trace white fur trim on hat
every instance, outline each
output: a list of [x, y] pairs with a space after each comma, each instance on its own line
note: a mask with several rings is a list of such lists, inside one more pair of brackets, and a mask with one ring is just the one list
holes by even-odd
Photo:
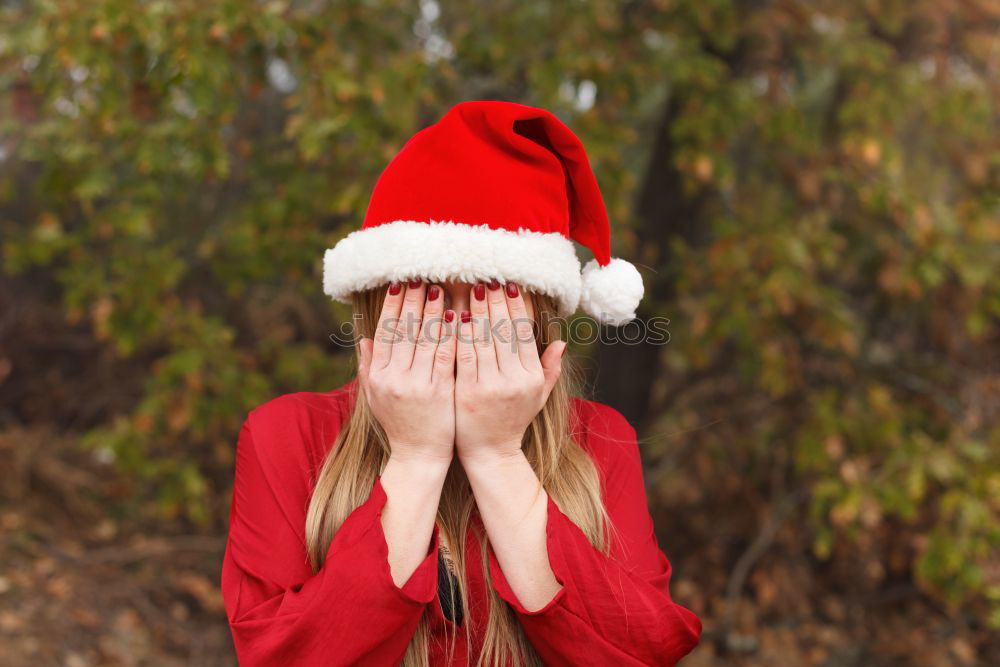
[[480, 225], [441, 221], [399, 220], [352, 232], [325, 252], [323, 266], [323, 291], [335, 300], [349, 304], [351, 293], [391, 282], [419, 278], [432, 281], [456, 280], [472, 282], [494, 278], [503, 281], [513, 281], [532, 291], [547, 294], [555, 298], [561, 315], [569, 315], [576, 311], [580, 301], [581, 283], [580, 265], [572, 240], [558, 233], [546, 233], [523, 229], [513, 232]]
[[582, 277], [581, 308], [600, 322], [617, 326], [628, 323], [636, 317], [636, 310], [645, 292], [641, 276], [635, 266], [627, 261], [619, 258], [612, 258], [608, 265], [601, 267], [594, 258], [584, 266]]

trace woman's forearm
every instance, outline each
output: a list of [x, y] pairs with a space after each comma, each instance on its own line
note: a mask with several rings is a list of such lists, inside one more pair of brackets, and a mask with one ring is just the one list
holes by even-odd
[[397, 586], [402, 587], [420, 563], [426, 558], [438, 510], [441, 493], [450, 463], [448, 459], [432, 457], [423, 458], [390, 456], [381, 476], [381, 481], [387, 497], [387, 501], [380, 517], [388, 546], [389, 562], [393, 579]]
[[562, 589], [550, 566], [546, 538], [548, 496], [544, 489], [538, 489], [539, 479], [521, 450], [517, 450], [517, 455], [469, 457], [461, 459], [492, 547], [511, 588], [526, 608], [531, 611], [543, 608]]

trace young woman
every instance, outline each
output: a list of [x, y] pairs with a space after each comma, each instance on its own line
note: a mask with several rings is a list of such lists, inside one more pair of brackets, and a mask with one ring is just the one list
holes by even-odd
[[[358, 376], [337, 390], [284, 395], [251, 411], [239, 434], [230, 530], [222, 574], [223, 595], [240, 665], [673, 665], [698, 645], [702, 624], [693, 612], [671, 601], [671, 565], [659, 547], [646, 501], [636, 432], [618, 411], [580, 396], [558, 321], [583, 301], [585, 309], [604, 323], [619, 324], [634, 317], [636, 269], [607, 255], [608, 223], [578, 141], [553, 115], [538, 109], [502, 102], [465, 102], [408, 142], [378, 180], [363, 228], [341, 241], [324, 259], [324, 288], [331, 297], [354, 304]], [[589, 245], [596, 257], [581, 274], [570, 239]], [[431, 219], [445, 200], [459, 223]], [[512, 192], [500, 193], [488, 176], [499, 171]]]

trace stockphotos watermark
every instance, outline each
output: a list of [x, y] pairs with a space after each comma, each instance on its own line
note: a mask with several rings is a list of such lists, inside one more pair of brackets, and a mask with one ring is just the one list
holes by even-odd
[[[415, 344], [421, 341], [436, 345], [440, 340], [455, 336], [462, 342], [491, 342], [510, 345], [513, 352], [520, 344], [538, 337], [538, 324], [530, 317], [492, 321], [487, 317], [472, 317], [472, 334], [463, 334], [458, 315], [450, 323], [441, 316], [424, 318], [408, 312], [404, 317], [384, 319], [377, 335], [380, 341], [392, 344], [404, 341]], [[589, 317], [583, 316], [568, 320], [562, 317], [549, 318], [553, 326], [558, 326], [561, 339], [571, 343], [584, 344], [593, 343], [637, 345], [665, 345], [670, 341], [669, 318], [657, 316], [646, 319], [635, 319], [621, 326], [603, 325]], [[338, 346], [349, 347], [354, 346], [358, 331], [357, 325], [362, 315], [355, 315], [353, 319], [342, 324], [339, 330], [328, 336]]]

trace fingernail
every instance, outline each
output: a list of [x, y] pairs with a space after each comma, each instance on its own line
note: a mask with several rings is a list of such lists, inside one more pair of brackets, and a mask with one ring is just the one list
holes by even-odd
[[409, 281], [409, 287], [413, 289], [418, 288], [422, 285], [422, 280], [418, 279], [414, 279]]
[[454, 318], [455, 314], [454, 310], [450, 310], [445, 311], [444, 316], [445, 321], [448, 322], [452, 322]]
[[477, 300], [483, 300], [485, 297], [485, 285], [481, 283], [477, 283], [474, 288], [474, 295]]
[[433, 285], [429, 287], [428, 294], [428, 300], [433, 301], [437, 299], [440, 293], [440, 289], [437, 285]]
[[471, 312], [467, 310], [463, 310], [461, 313], [461, 322], [466, 323], [470, 321], [471, 319]]
[[500, 288], [500, 284], [497, 279], [494, 278], [489, 281], [488, 286], [491, 291], [494, 291]]
[[518, 288], [516, 283], [512, 282], [508, 282], [506, 285], [506, 291], [507, 295], [513, 298], [518, 296]]
[[398, 281], [394, 281], [390, 283], [389, 290], [389, 294], [394, 295], [399, 294], [401, 287], [401, 283], [397, 282]]
[[560, 354], [560, 358], [564, 357], [568, 348], [568, 345], [564, 345], [562, 350]]

